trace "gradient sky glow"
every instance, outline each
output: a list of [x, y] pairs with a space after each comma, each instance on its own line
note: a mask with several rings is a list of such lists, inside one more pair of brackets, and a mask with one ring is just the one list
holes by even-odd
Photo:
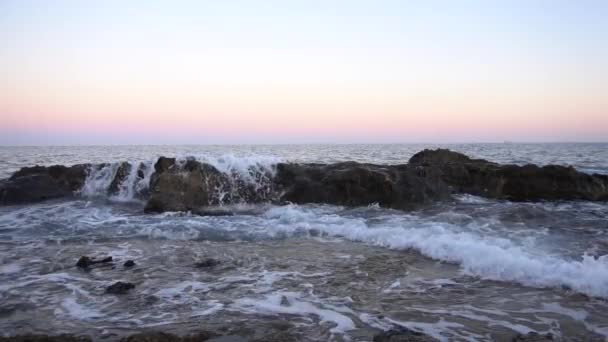
[[509, 1], [245, 1], [60, 1], [0, 0], [0, 145], [75, 144], [109, 144], [375, 142], [582, 141], [608, 141], [608, 1], [513, 0]]

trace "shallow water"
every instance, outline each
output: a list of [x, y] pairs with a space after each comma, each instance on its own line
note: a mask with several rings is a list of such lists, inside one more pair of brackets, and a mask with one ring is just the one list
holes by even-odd
[[[87, 180], [88, 189], [76, 200], [47, 202], [33, 205], [0, 207], [0, 330], [4, 336], [25, 333], [83, 333], [108, 342], [145, 327], [182, 334], [204, 329], [269, 339], [317, 341], [334, 340], [369, 341], [376, 332], [402, 325], [445, 340], [503, 340], [528, 331], [548, 332], [571, 341], [604, 341], [608, 335], [608, 204], [577, 201], [546, 203], [515, 203], [464, 196], [411, 213], [374, 206], [355, 208], [324, 205], [237, 205], [234, 216], [203, 217], [182, 213], [143, 215], [143, 203], [134, 198], [135, 183], [126, 185], [118, 197], [103, 196], [106, 177]], [[351, 159], [381, 163], [402, 163], [423, 146], [401, 145], [387, 146], [349, 146], [214, 147], [201, 151], [193, 147], [77, 147], [30, 150], [26, 148], [1, 148], [4, 174], [24, 165], [130, 160], [151, 162], [153, 155], [195, 155], [227, 171], [246, 172], [249, 166], [270, 167], [278, 160], [327, 161]], [[469, 155], [509, 163], [561, 163], [606, 173], [608, 159], [597, 145], [497, 145], [465, 145]], [[115, 266], [97, 266], [87, 273], [73, 266], [80, 255], [114, 256]], [[133, 282], [137, 288], [122, 296], [104, 294], [105, 287], [118, 280]], [[219, 259], [222, 264], [209, 269], [195, 267], [196, 262], [208, 257]], [[130, 270], [121, 265], [129, 258], [138, 264]]]

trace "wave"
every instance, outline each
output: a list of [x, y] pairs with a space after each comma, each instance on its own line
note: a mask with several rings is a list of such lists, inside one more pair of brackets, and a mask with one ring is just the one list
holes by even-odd
[[568, 260], [559, 256], [547, 254], [540, 250], [533, 251], [529, 246], [522, 246], [509, 239], [491, 236], [484, 236], [474, 232], [464, 231], [458, 226], [442, 222], [412, 220], [412, 216], [406, 215], [395, 216], [371, 225], [362, 218], [346, 218], [325, 209], [306, 209], [293, 205], [271, 208], [263, 215], [269, 220], [268, 225], [275, 232], [294, 233], [300, 230], [314, 230], [333, 237], [342, 237], [347, 239], [395, 249], [413, 249], [428, 257], [442, 261], [458, 264], [466, 274], [489, 280], [510, 281], [533, 287], [566, 287], [578, 292], [597, 297], [608, 298], [608, 255], [598, 256], [582, 255], [579, 260]]
[[[106, 197], [114, 201], [132, 201], [144, 199], [148, 195], [151, 177], [154, 172], [154, 165], [157, 159], [145, 161], [131, 161], [92, 165], [89, 170], [84, 184], [79, 194], [84, 197]], [[182, 156], [177, 158], [176, 164], [182, 168], [188, 160], [194, 160], [211, 165], [227, 176], [229, 183], [225, 188], [217, 190], [217, 195], [221, 204], [223, 198], [233, 198], [238, 197], [237, 191], [244, 185], [250, 186], [253, 191], [260, 193], [268, 192], [270, 183], [276, 172], [276, 164], [282, 161], [281, 158], [270, 156], [248, 156], [242, 157], [229, 154], [221, 156]]]

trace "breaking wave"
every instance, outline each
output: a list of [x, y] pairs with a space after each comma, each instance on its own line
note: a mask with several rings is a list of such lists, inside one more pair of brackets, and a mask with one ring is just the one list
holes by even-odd
[[395, 249], [413, 249], [428, 257], [438, 260], [458, 264], [464, 273], [490, 280], [511, 281], [534, 287], [565, 287], [592, 296], [608, 298], [608, 255], [594, 256], [584, 254], [577, 260], [570, 260], [538, 250], [534, 251], [528, 246], [520, 245], [509, 239], [500, 237], [485, 236], [473, 231], [465, 231], [459, 226], [431, 220], [423, 220], [411, 215], [391, 215], [373, 224], [364, 219], [343, 217], [325, 209], [306, 209], [293, 205], [279, 207], [275, 207], [264, 213], [264, 217], [271, 221], [267, 224], [273, 232], [293, 233], [304, 230], [312, 230], [334, 237], [339, 237]]
[[[85, 197], [106, 197], [114, 201], [131, 201], [145, 199], [149, 191], [151, 177], [154, 172], [154, 164], [157, 160], [131, 161], [92, 165], [89, 169], [85, 183], [80, 191], [81, 195]], [[219, 189], [217, 195], [222, 203], [221, 198], [233, 198], [238, 197], [237, 192], [244, 186], [248, 186], [253, 191], [259, 194], [269, 196], [271, 191], [270, 183], [276, 172], [276, 164], [282, 160], [276, 157], [268, 156], [257, 156], [239, 157], [229, 154], [221, 156], [185, 156], [177, 158], [176, 164], [181, 167], [189, 160], [194, 160], [211, 165], [226, 175], [229, 182], [226, 187]]]

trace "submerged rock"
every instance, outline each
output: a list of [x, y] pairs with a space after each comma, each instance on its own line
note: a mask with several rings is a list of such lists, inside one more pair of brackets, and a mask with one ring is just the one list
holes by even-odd
[[119, 281], [107, 287], [105, 292], [111, 294], [125, 294], [131, 289], [135, 288], [135, 285], [131, 283]]
[[77, 267], [86, 269], [95, 264], [105, 263], [109, 263], [113, 261], [113, 259], [111, 256], [100, 260], [94, 260], [94, 259], [87, 256], [83, 256], [77, 261], [76, 265]]
[[45, 200], [72, 196], [81, 189], [84, 184], [89, 166], [84, 164], [69, 167], [58, 165], [46, 167], [42, 166], [25, 167], [16, 172], [9, 178], [0, 182], [0, 204], [4, 205], [8, 205], [40, 202]]
[[419, 332], [414, 331], [406, 328], [401, 328], [383, 332], [374, 336], [373, 338], [373, 342], [434, 342], [439, 341], [432, 337]]
[[549, 333], [545, 334], [541, 334], [534, 332], [530, 332], [526, 334], [519, 334], [512, 339], [512, 342], [543, 342], [554, 341], [553, 335]]
[[123, 265], [123, 266], [129, 268], [127, 267], [132, 267], [136, 265], [134, 261], [132, 260], [127, 260]]
[[211, 258], [207, 258], [195, 264], [195, 267], [200, 268], [209, 268], [217, 266], [222, 263], [219, 260]]

